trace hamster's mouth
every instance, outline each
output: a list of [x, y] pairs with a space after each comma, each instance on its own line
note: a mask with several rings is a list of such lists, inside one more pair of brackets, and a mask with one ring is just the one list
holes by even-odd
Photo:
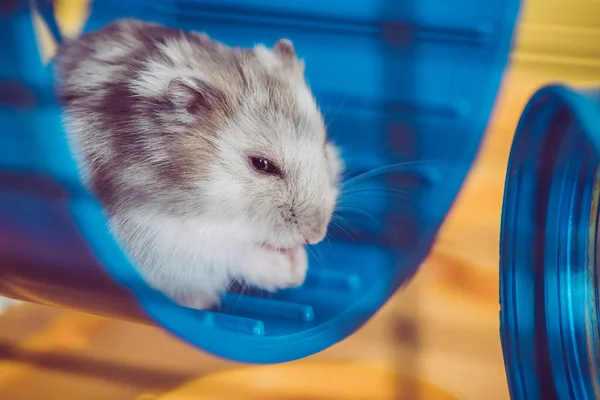
[[291, 252], [299, 246], [289, 247], [291, 248], [285, 248], [273, 246], [266, 243], [262, 243], [257, 246], [259, 247], [266, 250], [270, 251], [283, 253], [286, 254]]
[[298, 250], [302, 247], [302, 245], [298, 245], [294, 247], [286, 248], [275, 247], [270, 245], [266, 244], [263, 243], [258, 246], [259, 247], [266, 250], [280, 253], [284, 255], [293, 263], [295, 262]]
[[262, 249], [274, 252], [278, 252], [288, 256], [289, 257], [296, 253], [297, 251], [303, 247], [303, 244], [299, 244], [291, 247], [279, 247], [271, 245], [267, 243], [262, 243], [257, 246]]

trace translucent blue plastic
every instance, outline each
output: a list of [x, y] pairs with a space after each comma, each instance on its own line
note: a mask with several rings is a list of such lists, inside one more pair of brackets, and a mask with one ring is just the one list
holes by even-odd
[[[96, 29], [116, 18], [127, 16], [205, 32], [229, 44], [248, 46], [260, 42], [270, 45], [283, 36], [291, 39], [306, 63], [307, 78], [324, 112], [332, 139], [342, 147], [347, 168], [348, 193], [340, 201], [339, 221], [331, 226], [329, 240], [311, 249], [309, 276], [303, 287], [271, 294], [245, 290], [227, 294], [219, 310], [197, 311], [178, 307], [159, 293], [147, 287], [110, 236], [100, 206], [81, 186], [60, 125], [59, 109], [52, 96], [51, 71], [39, 62], [27, 1], [16, 1], [17, 7], [1, 14], [0, 35], [4, 41], [0, 58], [3, 92], [11, 78], [13, 94], [2, 96], [0, 145], [0, 294], [156, 324], [196, 346], [217, 355], [235, 360], [259, 363], [281, 362], [308, 356], [345, 338], [366, 322], [415, 271], [426, 254], [461, 185], [477, 151], [491, 111], [512, 44], [512, 36], [519, 9], [518, 0], [397, 1], [303, 0], [272, 2], [253, 0], [172, 0], [151, 1], [96, 0], [85, 30]], [[375, 171], [353, 180], [355, 175]]]
[[598, 320], [600, 271], [598, 263], [600, 254], [599, 238], [600, 154], [600, 91], [577, 91], [561, 86], [551, 86], [542, 89], [533, 96], [522, 115], [511, 152], [506, 180], [500, 249], [501, 279], [501, 333], [506, 368], [512, 398], [518, 400], [558, 399], [563, 400], [592, 400], [600, 398], [600, 328]]

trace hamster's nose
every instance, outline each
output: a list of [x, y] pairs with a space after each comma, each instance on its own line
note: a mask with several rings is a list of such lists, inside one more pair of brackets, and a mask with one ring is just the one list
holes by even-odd
[[324, 231], [318, 231], [312, 232], [308, 235], [305, 238], [305, 240], [306, 244], [313, 245], [318, 243], [325, 239], [326, 234], [326, 230]]

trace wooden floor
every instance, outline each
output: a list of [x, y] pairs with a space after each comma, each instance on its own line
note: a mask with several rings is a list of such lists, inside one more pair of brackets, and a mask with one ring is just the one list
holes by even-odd
[[[600, 81], [599, 68], [567, 68], [525, 58], [515, 62], [506, 77], [491, 125], [477, 163], [440, 235], [437, 245], [414, 281], [402, 291], [369, 323], [355, 335], [322, 353], [293, 364], [313, 363], [324, 361], [349, 361], [391, 369], [434, 385], [462, 400], [500, 400], [509, 399], [499, 338], [497, 261], [498, 257], [498, 237], [505, 168], [514, 128], [525, 101], [536, 88], [545, 83], [559, 79], [576, 83]], [[241, 367], [235, 364], [214, 358], [192, 348], [156, 328], [34, 305], [22, 305], [0, 318], [0, 399], [7, 400], [95, 400], [156, 399], [184, 384], [211, 373]], [[167, 397], [170, 399], [200, 398], [198, 393], [194, 396]]]

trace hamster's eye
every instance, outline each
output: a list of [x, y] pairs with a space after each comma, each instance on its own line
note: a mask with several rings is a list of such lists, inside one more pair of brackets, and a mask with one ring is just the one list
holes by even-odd
[[255, 170], [261, 173], [272, 175], [282, 176], [282, 172], [278, 166], [271, 161], [267, 159], [260, 157], [251, 156], [249, 159], [250, 163]]

